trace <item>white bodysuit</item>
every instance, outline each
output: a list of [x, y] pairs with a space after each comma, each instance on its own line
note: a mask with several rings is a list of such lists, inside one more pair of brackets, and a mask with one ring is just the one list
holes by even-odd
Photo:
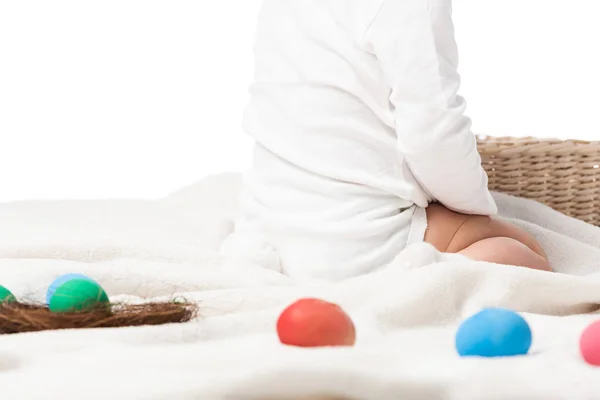
[[465, 114], [465, 100], [457, 94], [461, 80], [457, 72], [458, 56], [451, 15], [451, 0], [265, 0], [259, 16], [255, 53], [255, 78], [250, 90], [251, 98], [245, 114], [243, 129], [256, 140], [253, 165], [245, 180], [241, 217], [225, 248], [230, 255], [245, 254], [257, 261], [270, 248], [275, 252], [283, 272], [295, 278], [335, 280], [370, 272], [386, 265], [411, 242], [422, 241], [426, 226], [424, 207], [436, 200], [453, 210], [471, 214], [491, 215], [497, 211], [487, 187], [487, 177], [480, 164], [470, 120]]

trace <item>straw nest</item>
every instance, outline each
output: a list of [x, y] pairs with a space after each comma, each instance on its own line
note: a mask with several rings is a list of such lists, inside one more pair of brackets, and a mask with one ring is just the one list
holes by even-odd
[[112, 328], [151, 325], [158, 325], [174, 323], [185, 323], [196, 317], [197, 307], [194, 303], [178, 302], [152, 303], [138, 305], [113, 305], [109, 308], [103, 307], [90, 310], [84, 312], [58, 313], [51, 312], [46, 305], [29, 304], [13, 302], [0, 304], [0, 334], [11, 334], [49, 330], [68, 329], [101, 328]]

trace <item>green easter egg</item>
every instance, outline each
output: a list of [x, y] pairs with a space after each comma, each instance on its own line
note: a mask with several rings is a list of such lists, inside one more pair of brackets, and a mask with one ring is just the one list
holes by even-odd
[[0, 286], [0, 304], [4, 303], [8, 303], [16, 301], [15, 297], [9, 290], [2, 286]]
[[66, 282], [57, 288], [50, 300], [49, 305], [50, 311], [58, 313], [84, 311], [96, 308], [102, 304], [108, 305], [109, 300], [107, 295], [100, 285], [92, 281], [81, 279], [74, 279]]

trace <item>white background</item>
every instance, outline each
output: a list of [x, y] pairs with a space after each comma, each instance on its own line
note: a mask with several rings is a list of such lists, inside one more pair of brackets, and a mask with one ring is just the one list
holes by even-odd
[[[250, 143], [239, 128], [252, 71], [252, 39], [259, 0], [159, 0], [36, 0], [0, 1], [0, 201], [27, 199], [132, 197], [157, 198], [214, 172], [244, 169], [248, 165]], [[461, 53], [462, 94], [467, 98], [475, 132], [496, 135], [529, 135], [566, 138], [600, 139], [600, 121], [597, 117], [600, 106], [600, 23], [600, 1], [591, 0], [454, 0], [456, 29]]]

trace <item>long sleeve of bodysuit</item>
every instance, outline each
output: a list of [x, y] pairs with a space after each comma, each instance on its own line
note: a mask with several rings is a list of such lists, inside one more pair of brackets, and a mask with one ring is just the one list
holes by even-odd
[[491, 215], [497, 213], [497, 207], [487, 187], [488, 181], [477, 150], [476, 139], [471, 130], [471, 121], [465, 114], [466, 102], [458, 93], [460, 85], [460, 77], [457, 71], [458, 63], [458, 52], [454, 34], [451, 0], [385, 0], [365, 35], [365, 44], [368, 50], [374, 54], [391, 89], [390, 100], [393, 107], [399, 148], [416, 180], [433, 198], [452, 210], [470, 214]]

